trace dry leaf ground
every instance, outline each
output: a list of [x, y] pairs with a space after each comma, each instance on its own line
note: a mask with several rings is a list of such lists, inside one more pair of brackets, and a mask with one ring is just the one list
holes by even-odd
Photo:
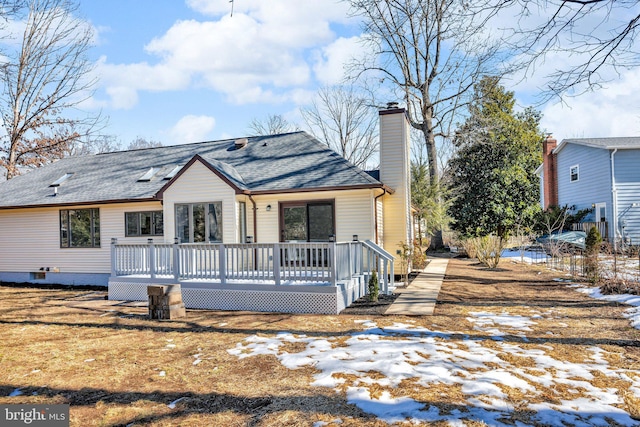
[[[311, 385], [319, 371], [312, 365], [288, 370], [275, 355], [264, 354], [241, 358], [228, 352], [254, 338], [275, 338], [282, 332], [330, 341], [337, 348], [363, 329], [362, 320], [372, 320], [381, 328], [404, 322], [424, 329], [451, 331], [450, 340], [472, 337], [487, 348], [497, 348], [503, 341], [525, 348], [542, 349], [551, 357], [569, 362], [586, 360], [593, 346], [602, 348], [610, 368], [620, 370], [640, 381], [640, 331], [630, 327], [620, 304], [594, 300], [570, 288], [565, 283], [553, 281], [557, 274], [530, 266], [503, 264], [499, 270], [488, 270], [469, 260], [451, 260], [434, 315], [427, 317], [360, 315], [303, 315], [189, 310], [185, 321], [154, 321], [147, 319], [145, 305], [104, 301], [104, 292], [89, 290], [51, 290], [0, 286], [0, 403], [66, 403], [71, 405], [71, 426], [179, 426], [291, 426], [304, 425], [381, 426], [387, 423], [347, 402], [345, 390]], [[443, 414], [463, 408], [469, 403], [459, 386], [436, 385], [427, 388], [407, 379], [397, 387], [370, 387], [371, 394], [405, 396], [435, 407]], [[554, 314], [537, 319], [526, 333], [507, 334], [500, 341], [468, 319], [476, 312], [530, 316], [533, 311]], [[505, 384], [500, 387], [512, 404], [511, 422], [531, 420], [529, 411], [521, 402], [550, 402], [576, 398], [583, 391], [571, 387], [551, 386], [534, 397], [524, 395], [520, 389]], [[616, 389], [620, 399], [616, 406], [639, 418], [640, 401], [628, 382], [619, 378], [594, 375], [591, 384], [603, 389]], [[532, 358], [501, 352], [499, 357], [520, 369], [534, 369]], [[276, 350], [292, 354], [306, 351], [305, 343], [290, 342]], [[480, 421], [466, 420], [466, 425], [485, 425]], [[344, 375], [345, 387], [353, 380], [348, 373]], [[432, 425], [447, 425], [443, 420]], [[380, 373], [370, 372], [372, 379]]]

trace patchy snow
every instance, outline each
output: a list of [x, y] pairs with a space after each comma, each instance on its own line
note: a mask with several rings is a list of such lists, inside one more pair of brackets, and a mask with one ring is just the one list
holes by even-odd
[[[388, 423], [408, 421], [415, 423], [445, 421], [453, 426], [464, 425], [463, 421], [480, 420], [491, 426], [514, 426], [508, 418], [517, 413], [517, 426], [541, 425], [570, 425], [605, 426], [615, 423], [624, 426], [636, 426], [640, 423], [619, 407], [623, 403], [620, 395], [625, 390], [603, 389], [596, 386], [595, 374], [613, 377], [628, 385], [628, 389], [640, 398], [640, 371], [611, 368], [606, 360], [606, 350], [596, 346], [586, 349], [587, 355], [580, 363], [557, 359], [547, 353], [551, 345], [537, 345], [524, 348], [520, 342], [493, 340], [488, 341], [454, 332], [441, 331], [400, 323], [381, 328], [371, 320], [356, 321], [365, 330], [354, 333], [343, 342], [331, 337], [321, 338], [282, 332], [273, 337], [250, 336], [228, 352], [240, 358], [272, 354], [289, 370], [311, 365], [318, 370], [312, 385], [345, 390], [348, 402]], [[479, 330], [498, 336], [526, 333], [537, 319], [553, 318], [550, 312], [536, 312], [533, 308], [531, 317], [503, 313], [474, 312], [467, 319]], [[447, 411], [410, 396], [398, 395], [399, 386], [409, 380], [417, 395], [435, 386], [456, 387], [464, 397], [464, 402], [452, 402]], [[281, 350], [285, 343], [306, 343], [305, 349], [295, 354]], [[519, 391], [524, 397], [517, 402], [508, 396], [506, 386]], [[556, 390], [573, 390], [574, 399], [563, 401]], [[509, 363], [526, 358], [526, 363]]]
[[633, 306], [634, 307], [625, 311], [624, 315], [629, 318], [633, 327], [640, 330], [640, 296], [636, 295], [623, 294], [603, 295], [598, 287], [585, 287], [578, 285], [575, 286], [577, 291], [587, 294], [593, 298], [598, 299], [623, 303]]
[[343, 423], [342, 419], [338, 419], [335, 419], [330, 422], [320, 421], [313, 423], [313, 427], [322, 427], [331, 424], [341, 424]]
[[[535, 323], [527, 317], [510, 315], [504, 311], [500, 316], [493, 313], [483, 312], [473, 312], [469, 313], [474, 317], [467, 317], [467, 320], [474, 324], [474, 330], [485, 332], [495, 337], [499, 337], [508, 334], [514, 334], [525, 337], [524, 331], [532, 331], [529, 327]], [[504, 332], [503, 328], [509, 328], [508, 332]], [[540, 318], [539, 314], [536, 318]], [[501, 338], [494, 338], [498, 340]], [[501, 326], [503, 329], [499, 329]]]
[[543, 252], [537, 251], [524, 250], [514, 249], [504, 249], [501, 255], [501, 259], [505, 259], [511, 260], [515, 262], [521, 262], [531, 264], [546, 263], [547, 259], [547, 255]]

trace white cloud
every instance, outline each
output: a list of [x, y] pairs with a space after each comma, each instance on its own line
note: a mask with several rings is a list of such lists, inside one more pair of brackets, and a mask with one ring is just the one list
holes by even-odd
[[346, 3], [340, 2], [320, 2], [313, 0], [302, 0], [294, 2], [287, 0], [251, 0], [236, 2], [233, 16], [230, 15], [230, 3], [226, 0], [190, 0], [186, 3], [196, 11], [211, 17], [207, 21], [189, 20], [177, 21], [168, 31], [150, 41], [145, 47], [146, 52], [159, 59], [157, 63], [109, 64], [103, 57], [98, 66], [102, 83], [111, 99], [110, 105], [116, 108], [131, 108], [137, 101], [137, 92], [141, 90], [152, 91], [182, 90], [191, 87], [211, 89], [224, 94], [230, 102], [241, 104], [263, 102], [278, 103], [297, 99], [301, 90], [307, 90], [315, 85], [310, 62], [314, 57], [310, 52], [314, 49], [322, 53], [317, 55], [316, 74], [323, 83], [336, 78], [335, 74], [342, 71], [340, 60], [346, 58], [353, 49], [350, 39], [343, 39], [332, 45], [337, 36], [331, 26], [336, 23], [345, 24], [349, 22]]
[[640, 135], [640, 106], [637, 102], [637, 94], [640, 89], [640, 69], [625, 71], [618, 80], [609, 83], [603, 88], [572, 98], [565, 99], [567, 106], [559, 103], [547, 105], [542, 111], [544, 115], [542, 122], [543, 129], [553, 133], [555, 137], [559, 139], [575, 137], [599, 137], [636, 136]]
[[97, 61], [95, 72], [110, 99], [106, 104], [115, 109], [130, 109], [138, 103], [138, 90], [160, 91], [186, 89], [190, 81], [189, 76], [180, 71], [165, 64], [153, 65], [144, 62], [132, 64], [108, 64], [105, 55]]
[[188, 115], [183, 117], [173, 126], [169, 132], [169, 135], [173, 143], [177, 144], [197, 142], [206, 140], [209, 134], [215, 126], [215, 120], [212, 116], [198, 115]]
[[340, 83], [345, 76], [345, 65], [358, 56], [362, 51], [362, 46], [360, 37], [343, 38], [341, 37], [325, 47], [321, 48], [314, 69], [315, 75], [318, 81], [325, 85], [330, 85]]

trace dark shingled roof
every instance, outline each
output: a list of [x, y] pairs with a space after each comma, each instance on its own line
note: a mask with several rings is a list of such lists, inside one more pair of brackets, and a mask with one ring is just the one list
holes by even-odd
[[[368, 188], [383, 187], [382, 183], [349, 163], [322, 143], [304, 132], [277, 135], [250, 137], [245, 147], [237, 149], [233, 139], [110, 153], [87, 156], [66, 158], [0, 184], [0, 208], [114, 202], [132, 200], [154, 200], [158, 191], [170, 182], [163, 178], [177, 166], [184, 166], [197, 155], [235, 187], [236, 191], [255, 194], [294, 191], [308, 191], [339, 188]], [[57, 197], [49, 185], [67, 173], [74, 175], [59, 186]], [[137, 180], [153, 167], [157, 171], [149, 182], [141, 182]]]
[[640, 149], [640, 137], [609, 137], [605, 138], [571, 138], [562, 140], [555, 151], [560, 151], [567, 143], [575, 144], [604, 149]]

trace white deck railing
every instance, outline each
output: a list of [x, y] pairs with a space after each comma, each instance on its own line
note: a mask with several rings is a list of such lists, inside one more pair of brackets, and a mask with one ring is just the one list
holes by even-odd
[[111, 264], [112, 276], [136, 276], [147, 277], [152, 280], [160, 277], [178, 280], [192, 280], [196, 279], [218, 281], [224, 284], [230, 281], [268, 281], [279, 285], [285, 282], [292, 284], [305, 283], [327, 283], [334, 285], [338, 282], [362, 275], [368, 278], [372, 270], [378, 270], [381, 292], [388, 293], [393, 281], [393, 257], [378, 246], [369, 241], [307, 243], [207, 244], [203, 243], [175, 244], [155, 243], [150, 238], [147, 244], [119, 244], [116, 239], [112, 239], [111, 250]]

